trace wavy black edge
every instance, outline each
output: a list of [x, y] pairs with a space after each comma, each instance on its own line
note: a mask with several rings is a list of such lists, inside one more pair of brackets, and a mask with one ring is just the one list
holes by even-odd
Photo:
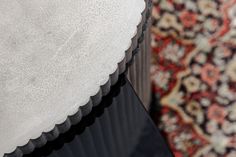
[[95, 107], [93, 107], [92, 111], [87, 115], [83, 117], [81, 121], [77, 124], [72, 126], [71, 127], [69, 131], [63, 134], [60, 134], [59, 137], [52, 141], [48, 142], [47, 143], [47, 144], [40, 148], [35, 149], [32, 153], [28, 154], [25, 154], [24, 157], [38, 157], [47, 156], [51, 154], [52, 152], [60, 149], [66, 144], [71, 142], [76, 136], [80, 135], [84, 132], [87, 127], [89, 127], [95, 123], [96, 119], [102, 116], [105, 110], [109, 108], [112, 104], [114, 102], [114, 98], [116, 98], [119, 94], [120, 93], [122, 88], [127, 84], [127, 81], [125, 77], [125, 74], [121, 74], [119, 77], [118, 81], [115, 85], [111, 87], [111, 91], [107, 95], [103, 97], [101, 103]]
[[60, 124], [56, 124], [54, 128], [51, 131], [47, 132], [43, 132], [38, 138], [29, 140], [28, 143], [23, 146], [17, 146], [15, 150], [13, 152], [4, 154], [4, 157], [21, 157], [25, 154], [28, 154], [34, 151], [35, 148], [39, 148], [43, 146], [49, 141], [55, 140], [60, 134], [64, 133], [70, 129], [72, 125], [74, 125], [80, 122], [82, 118], [82, 117], [87, 115], [91, 112], [93, 107], [97, 106], [101, 101], [103, 96], [105, 96], [110, 92], [111, 86], [115, 85], [116, 82], [118, 82], [119, 75], [123, 74], [133, 61], [134, 56], [136, 55], [139, 50], [139, 45], [144, 39], [144, 32], [146, 31], [147, 25], [149, 21], [151, 13], [152, 4], [151, 0], [144, 0], [145, 2], [145, 8], [142, 12], [141, 14], [142, 18], [140, 22], [137, 26], [137, 31], [136, 35], [132, 38], [132, 42], [129, 48], [125, 51], [125, 55], [124, 59], [120, 62], [118, 63], [118, 67], [114, 73], [110, 74], [109, 79], [105, 84], [100, 87], [99, 91], [95, 95], [90, 97], [90, 99], [88, 103], [84, 105], [79, 107], [77, 112], [73, 115], [68, 116], [66, 120], [62, 123]]

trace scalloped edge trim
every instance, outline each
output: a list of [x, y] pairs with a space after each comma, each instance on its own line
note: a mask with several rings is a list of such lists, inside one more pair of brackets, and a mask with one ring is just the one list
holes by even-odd
[[113, 73], [109, 75], [109, 78], [107, 82], [103, 85], [101, 85], [99, 91], [95, 95], [90, 97], [89, 102], [84, 105], [79, 107], [77, 112], [75, 114], [67, 116], [66, 120], [62, 123], [60, 124], [56, 124], [54, 128], [51, 131], [47, 132], [43, 132], [38, 138], [29, 140], [28, 143], [23, 146], [17, 146], [15, 150], [13, 152], [4, 154], [4, 157], [21, 157], [25, 154], [28, 154], [34, 151], [35, 148], [39, 148], [45, 145], [48, 141], [52, 141], [56, 139], [59, 135], [68, 131], [71, 127], [71, 126], [76, 124], [80, 122], [82, 118], [82, 117], [87, 115], [91, 112], [93, 107], [98, 105], [101, 101], [103, 96], [107, 95], [110, 91], [112, 85], [113, 86], [118, 81], [119, 75], [124, 73], [129, 66], [137, 52], [138, 52], [137, 49], [139, 49], [139, 44], [142, 43], [143, 39], [144, 33], [146, 30], [147, 25], [148, 21], [150, 18], [151, 11], [151, 7], [152, 5], [151, 0], [144, 0], [145, 2], [145, 9], [141, 12], [142, 17], [141, 21], [137, 26], [137, 32], [135, 36], [131, 39], [132, 42], [129, 48], [125, 51], [125, 55], [124, 59], [120, 62], [118, 64], [118, 68]]

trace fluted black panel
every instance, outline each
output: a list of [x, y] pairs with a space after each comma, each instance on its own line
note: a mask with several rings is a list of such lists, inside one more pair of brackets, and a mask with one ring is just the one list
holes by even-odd
[[150, 119], [139, 99], [136, 95], [132, 87], [125, 77], [122, 75], [117, 84], [113, 86], [110, 93], [102, 99], [100, 105], [94, 108], [91, 113], [83, 118], [80, 123], [74, 126], [66, 133], [61, 135], [54, 141], [47, 143], [44, 147], [36, 149], [31, 155], [25, 155], [25, 157], [98, 157], [150, 157], [154, 156], [163, 157], [167, 157], [172, 156], [170, 152], [155, 126]]
[[139, 37], [139, 40], [136, 51], [136, 55], [133, 58], [133, 63], [128, 70], [127, 77], [131, 83], [144, 105], [146, 109], [149, 109], [150, 99], [151, 95], [150, 78], [150, 68], [151, 48], [151, 41], [150, 32], [151, 20], [150, 16], [151, 12], [151, 8], [152, 6], [151, 1], [147, 0], [146, 0], [146, 4], [148, 9], [145, 10], [147, 11], [142, 13], [146, 16], [147, 21], [143, 27], [142, 30], [142, 34], [140, 39]]

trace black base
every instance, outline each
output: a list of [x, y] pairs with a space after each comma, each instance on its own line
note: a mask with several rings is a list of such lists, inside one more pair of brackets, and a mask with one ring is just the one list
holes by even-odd
[[47, 143], [44, 147], [36, 149], [33, 153], [23, 156], [26, 157], [173, 157], [170, 151], [162, 137], [138, 98], [129, 82], [123, 74], [119, 79], [118, 83], [112, 87], [111, 91], [107, 96], [103, 97], [102, 102], [96, 107], [94, 107], [91, 113], [83, 118], [77, 125], [73, 126], [69, 131], [64, 134], [61, 134], [56, 140]]

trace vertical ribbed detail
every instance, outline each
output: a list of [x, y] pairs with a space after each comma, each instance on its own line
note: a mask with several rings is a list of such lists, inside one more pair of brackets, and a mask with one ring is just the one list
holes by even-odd
[[144, 29], [143, 33], [143, 37], [139, 42], [138, 49], [136, 49], [135, 56], [134, 56], [132, 64], [128, 70], [127, 75], [127, 77], [131, 83], [135, 90], [138, 95], [142, 101], [146, 109], [149, 109], [150, 97], [151, 93], [150, 84], [150, 77], [149, 73], [150, 67], [151, 50], [150, 43], [150, 34], [151, 18], [148, 18], [148, 21]]
[[[153, 146], [157, 148], [161, 151], [165, 150], [165, 144], [161, 145], [160, 149], [156, 143], [162, 143], [162, 140], [157, 131], [143, 107], [127, 79], [125, 79], [123, 75], [122, 78], [112, 89], [108, 96], [104, 97], [100, 105], [95, 108], [92, 113], [87, 116], [77, 125], [72, 127], [70, 131], [65, 134], [59, 136], [59, 138], [38, 149], [30, 155], [26, 155], [25, 157], [74, 157], [129, 157], [135, 154], [135, 157], [141, 157], [144, 153], [138, 154], [139, 150], [136, 148], [143, 143], [140, 143], [140, 139], [143, 135], [144, 129], [149, 125], [151, 132], [148, 133], [149, 141], [143, 141]], [[159, 157], [169, 157], [160, 155]], [[155, 137], [155, 141], [151, 139]]]

